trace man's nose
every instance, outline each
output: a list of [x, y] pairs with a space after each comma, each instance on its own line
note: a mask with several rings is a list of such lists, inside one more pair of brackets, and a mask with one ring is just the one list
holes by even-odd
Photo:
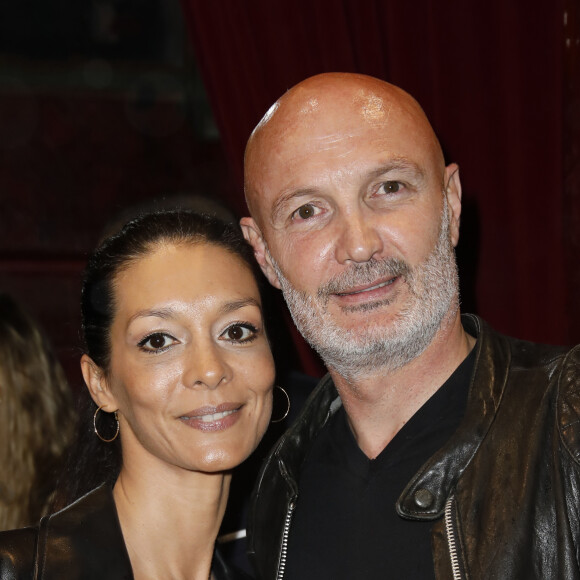
[[373, 215], [369, 212], [364, 212], [361, 208], [342, 217], [339, 224], [339, 231], [336, 243], [336, 258], [339, 263], [353, 262], [360, 263], [367, 262], [377, 254], [381, 253], [383, 249], [383, 241]]
[[186, 387], [195, 389], [206, 388], [212, 390], [218, 387], [221, 383], [226, 382], [231, 379], [231, 368], [226, 362], [224, 354], [217, 344], [209, 343], [207, 344], [198, 344], [192, 345], [191, 351], [185, 366], [183, 381]]

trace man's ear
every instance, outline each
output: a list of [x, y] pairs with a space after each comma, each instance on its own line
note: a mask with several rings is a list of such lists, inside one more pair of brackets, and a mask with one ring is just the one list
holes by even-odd
[[459, 168], [457, 164], [453, 163], [446, 167], [445, 172], [445, 194], [451, 211], [450, 220], [450, 235], [453, 246], [456, 247], [459, 240], [459, 232], [461, 209], [461, 200], [462, 192], [459, 174]]
[[105, 412], [112, 412], [118, 410], [118, 406], [114, 395], [111, 393], [108, 382], [103, 371], [88, 355], [84, 354], [81, 358], [81, 368], [84, 379], [90, 394], [93, 400], [98, 407], [102, 407]]
[[281, 287], [279, 280], [268, 253], [266, 249], [266, 245], [260, 229], [252, 217], [243, 217], [240, 221], [242, 231], [245, 238], [253, 247], [255, 257], [263, 272], [271, 284], [280, 290]]

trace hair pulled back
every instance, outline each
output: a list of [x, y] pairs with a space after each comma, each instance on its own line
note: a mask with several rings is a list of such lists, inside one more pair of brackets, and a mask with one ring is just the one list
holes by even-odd
[[214, 244], [221, 247], [242, 259], [252, 271], [258, 282], [260, 278], [250, 245], [245, 240], [238, 226], [205, 214], [201, 214], [186, 210], [171, 210], [142, 215], [129, 222], [116, 234], [106, 240], [90, 257], [85, 271], [81, 299], [82, 329], [86, 352], [103, 371], [108, 372], [110, 361], [110, 331], [115, 312], [115, 302], [114, 285], [116, 276], [135, 262], [148, 255], [158, 246], [164, 244], [174, 245], [204, 243]]

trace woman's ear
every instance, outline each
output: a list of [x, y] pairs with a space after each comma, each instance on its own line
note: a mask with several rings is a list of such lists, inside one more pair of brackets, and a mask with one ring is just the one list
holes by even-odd
[[88, 355], [84, 354], [81, 358], [80, 364], [85, 383], [93, 400], [98, 407], [102, 407], [105, 412], [115, 412], [118, 408], [114, 395], [112, 394], [104, 372]]

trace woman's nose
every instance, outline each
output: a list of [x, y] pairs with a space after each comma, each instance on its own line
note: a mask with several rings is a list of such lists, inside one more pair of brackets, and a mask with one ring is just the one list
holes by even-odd
[[231, 370], [225, 359], [224, 354], [217, 344], [192, 345], [192, 346], [186, 367], [184, 379], [184, 384], [189, 388], [201, 388], [214, 389], [218, 387], [221, 383], [226, 382], [231, 378]]

